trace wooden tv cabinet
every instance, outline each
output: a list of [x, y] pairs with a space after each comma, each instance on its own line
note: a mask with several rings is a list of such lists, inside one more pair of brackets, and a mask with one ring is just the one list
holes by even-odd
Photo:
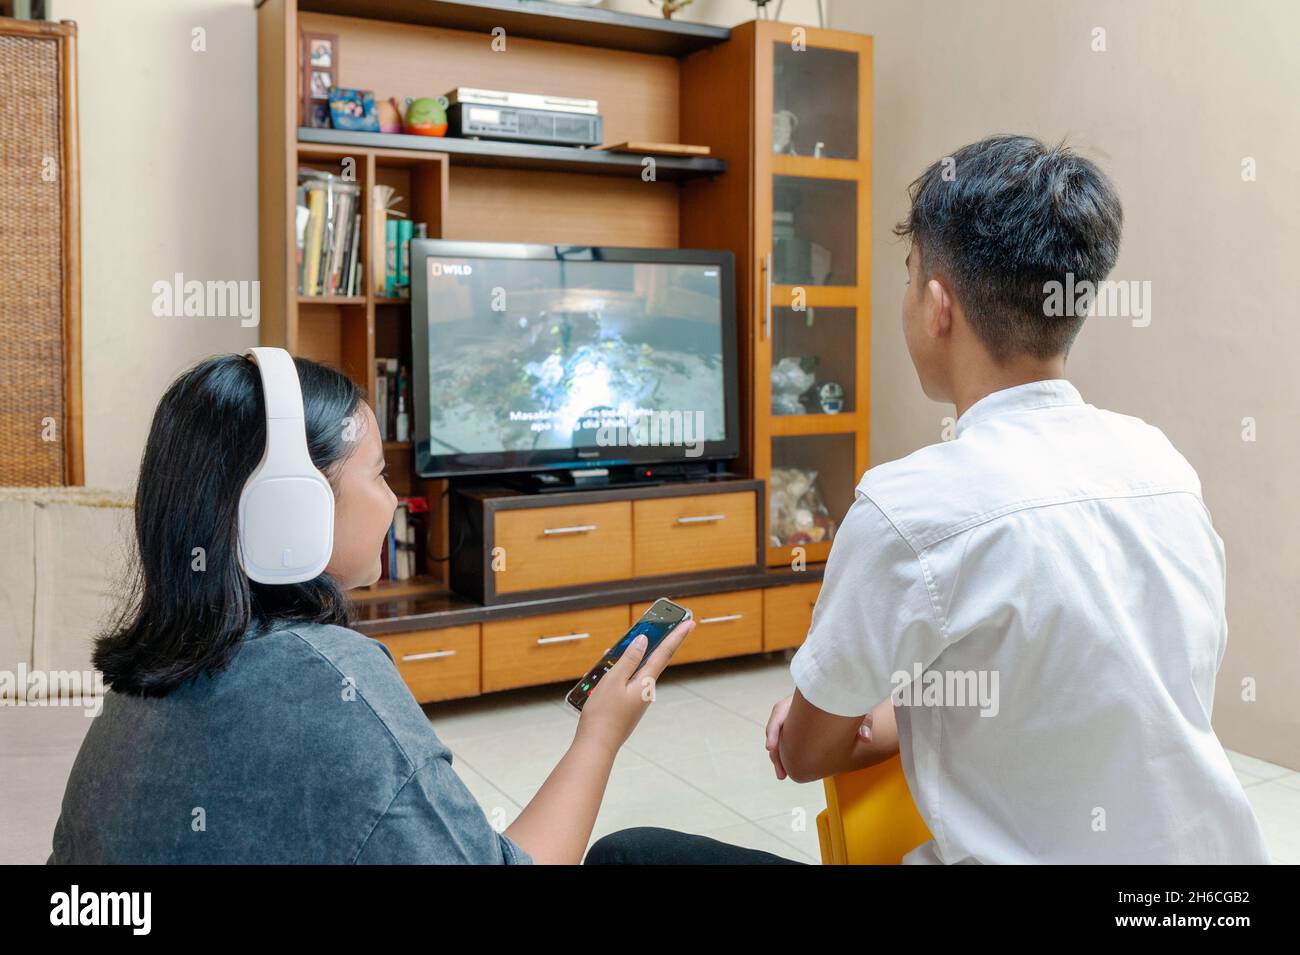
[[595, 586], [563, 596], [520, 599], [489, 606], [449, 593], [362, 604], [357, 629], [385, 643], [417, 701], [425, 703], [526, 686], [576, 679], [589, 669], [601, 652], [618, 639], [653, 600], [665, 595], [690, 608], [700, 623], [674, 659], [673, 665], [798, 647], [807, 633], [821, 580], [823, 564], [801, 570], [762, 567], [707, 574], [689, 574]]

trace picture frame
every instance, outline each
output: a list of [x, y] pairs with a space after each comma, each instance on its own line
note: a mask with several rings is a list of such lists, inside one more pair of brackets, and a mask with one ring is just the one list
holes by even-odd
[[337, 34], [306, 31], [301, 31], [299, 55], [299, 125], [316, 128], [327, 128], [331, 126], [330, 117], [329, 94], [330, 89], [339, 85], [339, 38]]
[[332, 128], [360, 131], [379, 132], [380, 127], [376, 105], [372, 91], [332, 87], [329, 94]]
[[333, 67], [333, 56], [334, 42], [324, 37], [312, 37], [308, 43], [308, 58], [312, 68], [327, 69]]

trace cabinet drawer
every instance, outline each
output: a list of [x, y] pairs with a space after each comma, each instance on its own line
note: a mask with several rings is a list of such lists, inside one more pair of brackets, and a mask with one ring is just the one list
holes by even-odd
[[636, 576], [650, 576], [756, 564], [757, 558], [755, 496], [751, 491], [635, 500], [633, 504], [635, 571]]
[[487, 623], [482, 625], [482, 690], [486, 692], [564, 680], [576, 680], [599, 660], [601, 653], [618, 641], [629, 630], [629, 608], [625, 603], [615, 606]]
[[480, 629], [478, 624], [457, 627], [374, 636], [390, 650], [400, 674], [417, 701], [422, 703], [478, 695], [480, 691]]
[[[671, 660], [675, 664], [762, 652], [762, 621], [763, 611], [761, 590], [748, 590], [683, 598], [676, 601], [692, 611], [697, 624]], [[653, 602], [642, 602], [631, 606], [632, 620], [638, 619]]]
[[820, 581], [812, 583], [770, 587], [763, 590], [763, 649], [767, 651], [799, 646], [804, 640], [810, 627], [813, 611], [821, 585]]
[[498, 512], [494, 518], [495, 545], [504, 548], [505, 569], [495, 572], [495, 589], [497, 594], [623, 579], [632, 576], [632, 513], [630, 500], [596, 504], [518, 509]]

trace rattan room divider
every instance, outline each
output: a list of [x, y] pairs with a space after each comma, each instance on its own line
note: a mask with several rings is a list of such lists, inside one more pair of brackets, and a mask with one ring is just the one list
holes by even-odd
[[83, 485], [78, 131], [75, 23], [0, 19], [0, 220], [0, 486]]

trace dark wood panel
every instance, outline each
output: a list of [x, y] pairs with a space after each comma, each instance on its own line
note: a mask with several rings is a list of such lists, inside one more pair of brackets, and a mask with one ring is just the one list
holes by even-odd
[[532, 0], [342, 0], [299, 0], [300, 11], [358, 17], [487, 33], [500, 26], [510, 36], [679, 57], [726, 40], [730, 34], [728, 28], [660, 17], [641, 16], [603, 9], [574, 7]]

